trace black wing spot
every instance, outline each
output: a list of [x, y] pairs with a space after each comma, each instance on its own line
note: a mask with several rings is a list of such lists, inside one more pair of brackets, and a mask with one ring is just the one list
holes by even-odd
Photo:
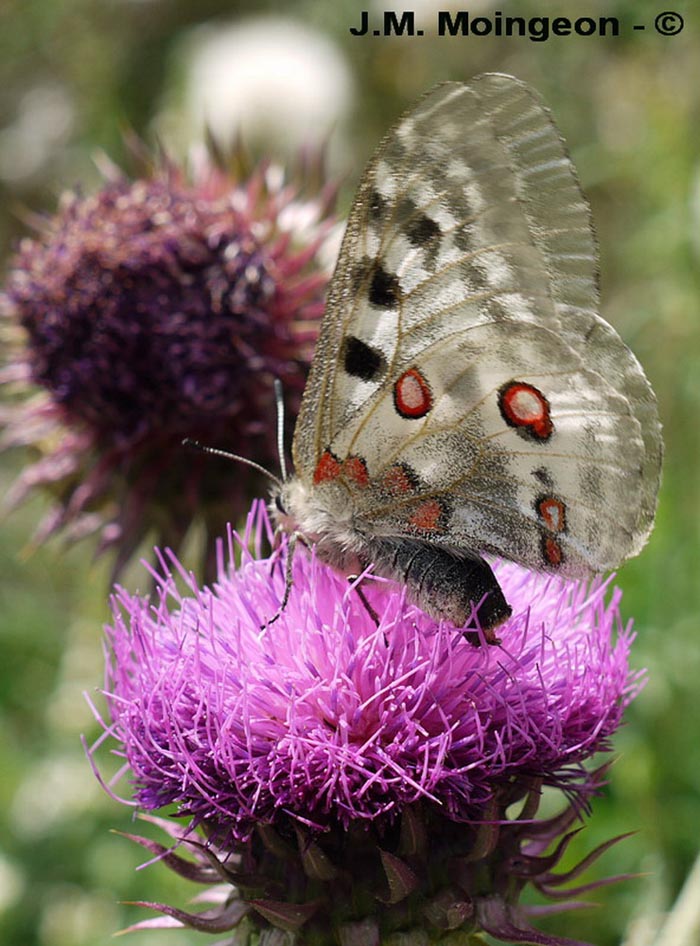
[[380, 222], [386, 211], [387, 202], [378, 191], [372, 191], [369, 198], [369, 205], [370, 219], [375, 223]]
[[410, 242], [417, 247], [428, 247], [440, 234], [440, 227], [434, 220], [426, 215], [422, 215], [409, 223], [406, 229], [406, 234]]
[[542, 484], [549, 489], [553, 489], [553, 483], [551, 475], [545, 467], [540, 467], [532, 470], [532, 475]]
[[391, 309], [397, 307], [400, 301], [401, 293], [399, 282], [395, 274], [388, 273], [379, 265], [377, 265], [373, 274], [369, 290], [369, 301], [373, 306]]
[[371, 381], [383, 374], [386, 368], [386, 362], [383, 354], [378, 349], [373, 348], [355, 336], [349, 336], [344, 340], [343, 353], [343, 364], [346, 372], [352, 376], [357, 377], [364, 381]]

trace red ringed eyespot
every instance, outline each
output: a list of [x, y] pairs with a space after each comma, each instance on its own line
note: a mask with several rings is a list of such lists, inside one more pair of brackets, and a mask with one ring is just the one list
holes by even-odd
[[506, 423], [541, 441], [548, 440], [554, 430], [549, 403], [545, 395], [534, 386], [526, 382], [518, 381], [511, 381], [500, 388], [498, 401], [500, 412]]
[[415, 368], [410, 368], [401, 375], [394, 384], [394, 402], [397, 412], [403, 417], [411, 419], [423, 418], [432, 407], [432, 394], [429, 384], [420, 372]]

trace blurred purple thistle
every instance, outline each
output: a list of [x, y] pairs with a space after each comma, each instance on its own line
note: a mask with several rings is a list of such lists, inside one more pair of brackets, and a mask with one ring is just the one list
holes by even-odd
[[[297, 930], [300, 944], [383, 944], [395, 930], [414, 936], [405, 943], [438, 943], [445, 930], [485, 931], [507, 942], [565, 944], [573, 941], [533, 931], [519, 897], [526, 884], [560, 900], [562, 883], [574, 878], [607, 844], [566, 875], [554, 870], [603, 775], [583, 765], [598, 751], [607, 751], [626, 707], [642, 686], [642, 675], [628, 669], [632, 630], [620, 623], [619, 592], [603, 582], [567, 583], [505, 563], [495, 565], [514, 614], [500, 630], [502, 645], [475, 647], [453, 628], [429, 619], [389, 583], [365, 578], [364, 590], [381, 620], [376, 627], [354, 589], [310, 554], [297, 556], [291, 601], [277, 622], [261, 628], [277, 608], [285, 583], [279, 556], [261, 557], [270, 528], [263, 506], [256, 507], [240, 542], [231, 541], [230, 562], [238, 544], [239, 568], [220, 566], [220, 580], [211, 588], [199, 587], [172, 556], [161, 557], [160, 600], [156, 605], [120, 590], [115, 595], [105, 690], [110, 717], [100, 741], [116, 742], [140, 809], [149, 813], [172, 803], [187, 825], [168, 829], [195, 861], [141, 838], [142, 843], [176, 870], [202, 882], [226, 881], [219, 905], [205, 914], [186, 914], [158, 904], [170, 924], [217, 930], [235, 928], [241, 945], [258, 929]], [[564, 813], [547, 821], [535, 819], [542, 786], [562, 789], [569, 801]], [[595, 885], [565, 891], [567, 899]]]
[[[12, 262], [0, 303], [5, 325], [7, 364], [0, 378], [16, 398], [1, 418], [6, 427], [3, 444], [30, 446], [38, 456], [19, 478], [6, 501], [11, 507], [39, 488], [53, 496], [53, 505], [39, 528], [37, 542], [59, 531], [72, 540], [99, 529], [99, 549], [116, 548], [115, 577], [149, 532], [163, 545], [178, 549], [193, 520], [203, 522], [208, 536], [220, 533], [224, 523], [242, 513], [261, 488], [254, 473], [189, 453], [180, 444], [186, 436], [243, 454], [276, 469], [273, 378], [283, 381], [291, 417], [295, 416], [316, 337], [331, 260], [324, 259], [336, 189], [324, 181], [321, 159], [308, 158], [289, 178], [268, 163], [251, 170], [239, 150], [226, 170], [202, 155], [191, 177], [164, 158], [134, 181], [109, 165], [104, 187], [92, 197], [65, 194], [56, 215], [40, 224], [37, 238], [23, 240]], [[213, 539], [207, 537], [208, 573], [211, 578]]]

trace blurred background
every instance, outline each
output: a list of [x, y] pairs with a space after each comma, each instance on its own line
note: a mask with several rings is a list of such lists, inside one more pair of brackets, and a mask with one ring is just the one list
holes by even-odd
[[[282, 161], [308, 141], [328, 140], [333, 171], [346, 177], [340, 207], [345, 210], [364, 162], [391, 121], [419, 94], [441, 79], [464, 79], [483, 71], [512, 72], [538, 89], [556, 116], [592, 205], [601, 249], [603, 313], [638, 355], [658, 394], [668, 450], [657, 527], [645, 552], [620, 572], [624, 613], [637, 627], [634, 663], [649, 670], [649, 684], [631, 709], [616, 744], [618, 761], [587, 829], [576, 840], [571, 860], [617, 833], [637, 832], [604, 856], [591, 877], [638, 871], [644, 876], [595, 893], [599, 908], [550, 921], [553, 931], [604, 946], [635, 937], [673, 902], [700, 848], [700, 435], [700, 279], [700, 40], [685, 4], [669, 0], [686, 18], [681, 35], [663, 38], [652, 29], [659, 5], [621, 0], [559, 0], [556, 10], [544, 3], [475, 0], [461, 8], [484, 14], [619, 16], [624, 28], [620, 37], [551, 37], [546, 43], [520, 38], [434, 36], [435, 10], [451, 8], [446, 0], [412, 0], [424, 37], [353, 37], [360, 7], [382, 11], [387, 4], [320, 0], [255, 3], [225, 0], [1, 0], [0, 19], [0, 267], [23, 232], [27, 211], [52, 211], [62, 190], [79, 185], [87, 193], [100, 182], [93, 156], [104, 151], [118, 164], [125, 159], [124, 129], [133, 129], [151, 145], [160, 139], [175, 155], [184, 155], [207, 125], [223, 145], [240, 132], [252, 148]], [[0, 558], [0, 942], [9, 946], [103, 946], [117, 929], [145, 915], [117, 902], [141, 897], [184, 904], [193, 891], [157, 865], [135, 872], [145, 855], [108, 829], [130, 830], [130, 815], [98, 788], [81, 749], [79, 734], [97, 735], [81, 692], [99, 687], [102, 673], [101, 627], [106, 617], [107, 565], [93, 564], [89, 543], [67, 551], [53, 542], [27, 556], [23, 550], [43, 510], [39, 498], [3, 521]], [[195, 933], [131, 934], [132, 946], [206, 941]], [[0, 486], [5, 490], [26, 458], [18, 451], [1, 455]]]

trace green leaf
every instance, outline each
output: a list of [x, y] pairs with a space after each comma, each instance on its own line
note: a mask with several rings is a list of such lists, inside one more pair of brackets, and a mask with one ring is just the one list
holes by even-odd
[[390, 905], [398, 903], [410, 894], [418, 884], [418, 879], [413, 871], [403, 860], [388, 852], [380, 850], [380, 856], [389, 887], [389, 894], [387, 898], [377, 897], [381, 902]]
[[304, 871], [309, 878], [322, 881], [329, 881], [335, 878], [339, 872], [330, 859], [317, 843], [310, 840], [298, 826], [296, 831], [300, 854]]
[[401, 820], [401, 828], [399, 848], [400, 854], [409, 856], [421, 854], [425, 851], [427, 840], [424, 822], [420, 812], [414, 807], [409, 806], [404, 810]]
[[290, 932], [296, 932], [310, 919], [320, 906], [321, 901], [318, 900], [302, 904], [297, 904], [268, 900], [248, 900], [247, 904], [274, 926]]
[[288, 860], [293, 858], [297, 855], [293, 847], [284, 840], [277, 832], [274, 828], [269, 825], [258, 825], [256, 830], [263, 844], [267, 850], [278, 858], [284, 860]]
[[[146, 907], [160, 912], [180, 924], [205, 933], [218, 933], [230, 931], [238, 924], [248, 911], [249, 907], [247, 903], [237, 900], [227, 905], [222, 909], [214, 911], [207, 911], [197, 914], [189, 913], [163, 904], [147, 901], [125, 901], [125, 903]], [[172, 923], [157, 923], [162, 918], [157, 918], [150, 926], [172, 926]], [[136, 928], [143, 928], [143, 922], [149, 923], [143, 920], [141, 926]], [[129, 932], [132, 928], [120, 932]]]

